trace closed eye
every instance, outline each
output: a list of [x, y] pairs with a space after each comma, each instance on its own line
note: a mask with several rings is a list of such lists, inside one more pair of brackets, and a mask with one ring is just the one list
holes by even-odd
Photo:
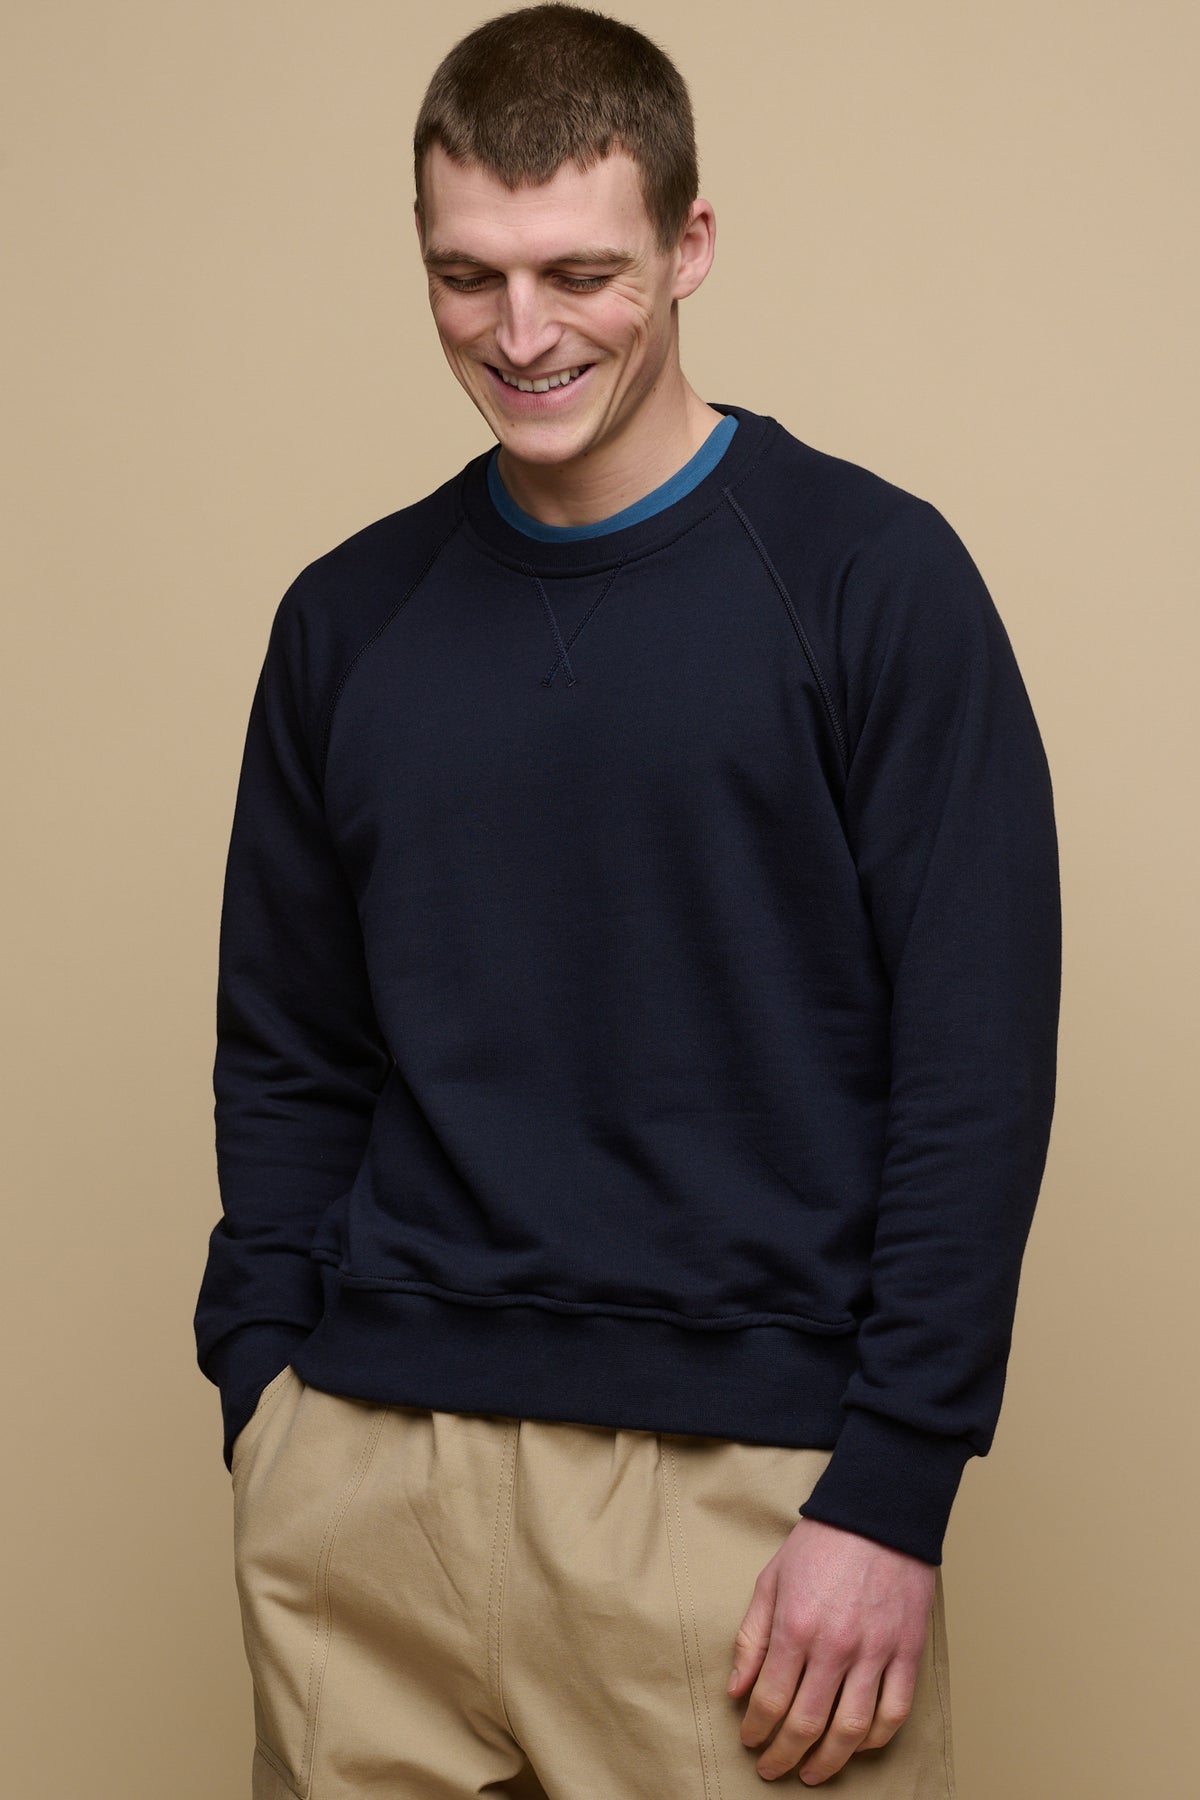
[[[481, 275], [470, 277], [455, 277], [442, 274], [439, 279], [454, 292], [470, 293], [481, 290], [493, 278], [487, 275]], [[555, 279], [559, 280], [569, 291], [578, 292], [594, 291], [604, 285], [612, 278], [608, 275], [577, 277], [559, 275]]]

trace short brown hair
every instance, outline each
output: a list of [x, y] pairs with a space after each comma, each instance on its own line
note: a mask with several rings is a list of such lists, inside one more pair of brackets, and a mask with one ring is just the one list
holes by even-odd
[[684, 80], [666, 54], [639, 30], [593, 10], [566, 4], [541, 4], [510, 12], [484, 23], [458, 42], [439, 65], [428, 86], [414, 131], [414, 169], [418, 217], [424, 222], [421, 176], [425, 157], [434, 142], [457, 161], [479, 163], [511, 188], [548, 181], [568, 159], [584, 171], [613, 150], [624, 150], [638, 165], [645, 204], [662, 251], [677, 243], [700, 185], [691, 101]]

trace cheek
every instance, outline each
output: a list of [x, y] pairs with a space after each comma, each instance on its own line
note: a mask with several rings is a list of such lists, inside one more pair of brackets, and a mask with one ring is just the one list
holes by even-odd
[[459, 346], [468, 344], [480, 335], [481, 325], [475, 309], [463, 305], [461, 301], [442, 298], [432, 304], [432, 312], [436, 328], [445, 348], [448, 352]]
[[611, 309], [604, 318], [593, 316], [591, 334], [593, 341], [627, 358], [638, 358], [654, 345], [656, 334], [656, 322], [653, 312], [641, 305], [623, 305]]

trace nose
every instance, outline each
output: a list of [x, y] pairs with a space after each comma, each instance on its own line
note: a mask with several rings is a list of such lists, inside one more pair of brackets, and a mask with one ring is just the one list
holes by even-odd
[[507, 280], [501, 300], [495, 331], [497, 348], [513, 369], [531, 367], [550, 352], [561, 338], [562, 326], [555, 321], [550, 300], [535, 279], [516, 277]]

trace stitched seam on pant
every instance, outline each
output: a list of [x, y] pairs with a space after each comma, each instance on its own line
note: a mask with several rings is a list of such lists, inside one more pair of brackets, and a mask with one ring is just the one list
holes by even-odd
[[317, 1560], [315, 1582], [317, 1619], [311, 1648], [308, 1688], [308, 1720], [301, 1768], [296, 1774], [301, 1800], [309, 1793], [311, 1781], [320, 1703], [332, 1632], [332, 1611], [329, 1574], [334, 1547], [341, 1524], [366, 1475], [374, 1455], [388, 1411], [382, 1407], [373, 1422], [354, 1470], [344, 1486], [325, 1529]]
[[305, 1800], [305, 1791], [295, 1776], [280, 1762], [271, 1746], [261, 1738], [256, 1740], [255, 1750], [257, 1755], [273, 1770], [281, 1786], [291, 1795], [296, 1796], [296, 1800]]
[[[285, 1781], [277, 1765], [261, 1743], [257, 1743], [255, 1749], [255, 1759], [266, 1767], [274, 1777], [275, 1784], [272, 1790], [272, 1800], [285, 1800], [285, 1796], [296, 1796], [296, 1789], [290, 1777]], [[252, 1770], [252, 1782], [257, 1772]]]
[[503, 1588], [515, 1495], [515, 1470], [520, 1429], [520, 1419], [507, 1425], [503, 1452], [500, 1489], [494, 1523], [489, 1573], [488, 1612], [488, 1640], [489, 1678], [500, 1716], [516, 1740], [516, 1731], [508, 1715], [503, 1693], [501, 1647]]
[[[944, 1598], [940, 1592], [935, 1600], [931, 1630], [933, 1635], [932, 1658], [943, 1729], [943, 1750], [948, 1800], [956, 1800], [956, 1786], [953, 1764], [952, 1737], [949, 1707], [949, 1698], [944, 1680], [944, 1665], [948, 1665], [947, 1645], [942, 1627]], [[941, 1588], [940, 1571], [936, 1581]]]
[[677, 1466], [673, 1448], [664, 1444], [659, 1434], [659, 1465], [671, 1565], [695, 1724], [705, 1795], [721, 1797], [721, 1787], [714, 1732], [703, 1677], [698, 1626], [682, 1532], [682, 1515], [679, 1503]]

